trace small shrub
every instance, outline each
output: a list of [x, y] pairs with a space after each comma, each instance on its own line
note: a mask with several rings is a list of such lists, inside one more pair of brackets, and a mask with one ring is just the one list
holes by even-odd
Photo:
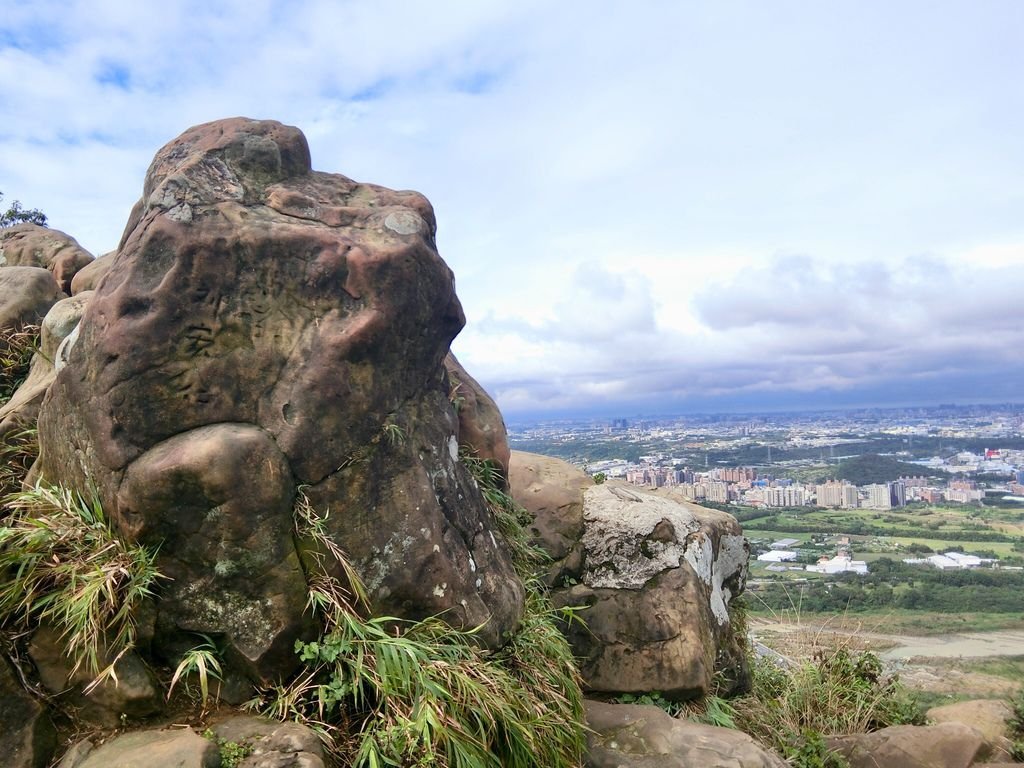
[[[111, 530], [98, 501], [87, 502], [80, 496], [64, 488], [41, 486], [15, 495], [6, 500], [9, 515], [0, 528], [0, 625], [29, 629], [44, 621], [53, 624], [62, 634], [75, 670], [83, 666], [99, 680], [113, 673], [114, 663], [134, 645], [136, 633], [134, 609], [150, 592], [159, 575], [154, 566], [155, 552], [123, 542]], [[101, 658], [107, 666], [101, 670]]]
[[883, 676], [881, 662], [871, 651], [853, 654], [844, 646], [819, 650], [813, 659], [791, 669], [784, 669], [764, 657], [755, 661], [753, 669], [753, 691], [733, 701], [737, 726], [786, 757], [795, 765], [828, 768], [843, 765], [824, 748], [823, 736], [869, 732], [892, 725], [924, 722], [915, 700], [895, 678]]
[[211, 639], [205, 635], [201, 635], [203, 642], [199, 645], [187, 651], [182, 657], [174, 672], [168, 688], [167, 696], [169, 700], [179, 680], [184, 682], [188, 693], [188, 679], [193, 676], [197, 678], [199, 686], [202, 705], [206, 706], [209, 695], [209, 682], [211, 678], [221, 681], [222, 669], [219, 658], [219, 651]]
[[214, 742], [218, 747], [220, 759], [220, 768], [237, 768], [243, 760], [254, 752], [256, 748], [247, 741], [237, 742], [218, 738], [212, 729], [207, 729], [201, 734], [205, 738]]
[[0, 444], [0, 498], [5, 498], [22, 490], [25, 477], [38, 456], [39, 451], [38, 436], [35, 427], [14, 430], [8, 433]]

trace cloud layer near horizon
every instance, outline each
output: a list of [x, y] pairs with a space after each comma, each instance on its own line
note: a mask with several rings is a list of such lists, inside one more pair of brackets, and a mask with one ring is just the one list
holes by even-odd
[[48, 212], [53, 223], [99, 254], [114, 246], [155, 149], [192, 124], [241, 113], [299, 125], [309, 138], [315, 168], [428, 194], [438, 212], [440, 250], [456, 273], [469, 324], [455, 346], [462, 360], [509, 412], [624, 407], [652, 410], [927, 400], [1019, 399], [1024, 333], [1017, 306], [1024, 287], [1024, 94], [1016, 79], [1023, 66], [1024, 7], [1015, 2], [873, 3], [585, 3], [327, 2], [166, 3], [159, 10], [123, 2], [15, 2], [0, 23], [0, 192]]

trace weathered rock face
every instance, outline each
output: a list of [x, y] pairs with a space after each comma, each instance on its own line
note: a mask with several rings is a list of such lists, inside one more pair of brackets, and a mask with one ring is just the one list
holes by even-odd
[[157, 153], [118, 250], [85, 311], [66, 359], [41, 408], [39, 475], [82, 489], [94, 483], [115, 525], [143, 543], [162, 545], [159, 567], [170, 576], [159, 602], [155, 648], [173, 658], [193, 632], [224, 636], [232, 660], [255, 676], [277, 677], [293, 657], [293, 641], [311, 630], [304, 606], [303, 550], [295, 544], [291, 511], [299, 486], [326, 519], [327, 527], [367, 583], [375, 611], [411, 618], [441, 613], [456, 626], [484, 625], [481, 641], [494, 644], [519, 621], [523, 592], [482, 497], [457, 457], [459, 428], [443, 364], [449, 344], [464, 322], [450, 271], [435, 251], [435, 218], [426, 198], [311, 171], [306, 140], [295, 127], [238, 118], [192, 128]]
[[93, 260], [94, 256], [81, 247], [75, 239], [62, 232], [38, 225], [25, 223], [0, 230], [0, 266], [29, 266], [47, 269], [53, 276], [61, 291], [71, 296], [71, 282], [77, 272]]
[[[581, 616], [587, 625], [571, 624], [566, 631], [580, 662], [587, 688], [605, 694], [659, 691], [668, 698], [687, 699], [707, 693], [716, 669], [740, 685], [746, 677], [730, 631], [728, 603], [744, 589], [749, 547], [736, 520], [727, 514], [642, 493], [615, 483], [593, 485], [582, 473], [559, 461], [512, 453], [512, 485], [514, 498], [536, 515], [534, 529], [539, 543], [556, 559], [552, 597], [555, 604], [588, 606]], [[556, 486], [545, 489], [545, 478]], [[581, 547], [574, 550], [574, 537]]]
[[451, 384], [451, 396], [459, 415], [459, 435], [460, 445], [481, 458], [491, 460], [500, 470], [507, 484], [510, 460], [510, 450], [504, 421], [494, 400], [464, 368], [453, 354], [449, 353], [445, 359], [445, 365]]

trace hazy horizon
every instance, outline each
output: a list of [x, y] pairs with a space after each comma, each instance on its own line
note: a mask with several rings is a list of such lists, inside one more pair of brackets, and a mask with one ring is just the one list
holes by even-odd
[[339, 4], [324, 0], [165, 4], [159, 11], [123, 0], [14, 1], [0, 20], [0, 193], [48, 213], [52, 227], [68, 232], [97, 255], [115, 247], [154, 152], [191, 125], [236, 115], [279, 120], [304, 130], [316, 169], [428, 195], [438, 215], [438, 250], [454, 271], [469, 324], [453, 347], [467, 369], [493, 394], [505, 413], [837, 408], [886, 403], [1015, 400], [1024, 377], [1024, 173], [1023, 4], [1011, 0], [884, 3], [879, 0], [694, 3], [395, 2]]

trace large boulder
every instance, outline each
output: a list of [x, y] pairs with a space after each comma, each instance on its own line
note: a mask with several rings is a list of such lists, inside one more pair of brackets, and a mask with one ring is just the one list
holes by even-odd
[[53, 276], [60, 289], [67, 295], [71, 295], [71, 283], [77, 272], [94, 260], [94, 256], [80, 246], [76, 240], [63, 232], [34, 224], [24, 223], [0, 230], [0, 266], [29, 266], [47, 269]]
[[479, 641], [494, 646], [518, 623], [524, 593], [485, 501], [458, 456], [459, 426], [443, 362], [464, 321], [451, 272], [436, 252], [434, 212], [426, 198], [311, 170], [306, 138], [297, 129], [274, 122], [236, 118], [194, 127], [157, 152], [119, 247], [85, 311], [64, 365], [50, 388], [39, 415], [41, 455], [34, 475], [84, 491], [94, 487], [117, 528], [138, 542], [160, 547], [158, 569], [174, 579], [162, 583], [153, 650], [172, 661], [203, 634], [224, 637], [230, 664], [266, 681], [282, 676], [294, 662], [294, 641], [313, 632], [305, 605], [308, 540], [294, 537], [293, 507], [301, 490], [367, 585], [374, 612], [412, 619], [438, 614], [459, 628], [481, 627]]
[[512, 495], [534, 516], [532, 527], [537, 542], [554, 560], [548, 576], [553, 602], [560, 606], [585, 606], [578, 621], [565, 626], [588, 689], [605, 695], [657, 691], [667, 698], [682, 700], [707, 694], [718, 671], [732, 687], [742, 687], [748, 679], [739, 642], [732, 630], [728, 608], [732, 598], [743, 592], [750, 548], [736, 520], [728, 514], [655, 496], [616, 482], [595, 485], [585, 474], [562, 461], [512, 452]]
[[657, 707], [646, 705], [611, 704], [593, 701], [586, 701], [586, 719], [588, 728], [586, 765], [590, 768], [741, 768], [785, 768], [785, 762], [740, 731], [694, 723], [674, 718]]

